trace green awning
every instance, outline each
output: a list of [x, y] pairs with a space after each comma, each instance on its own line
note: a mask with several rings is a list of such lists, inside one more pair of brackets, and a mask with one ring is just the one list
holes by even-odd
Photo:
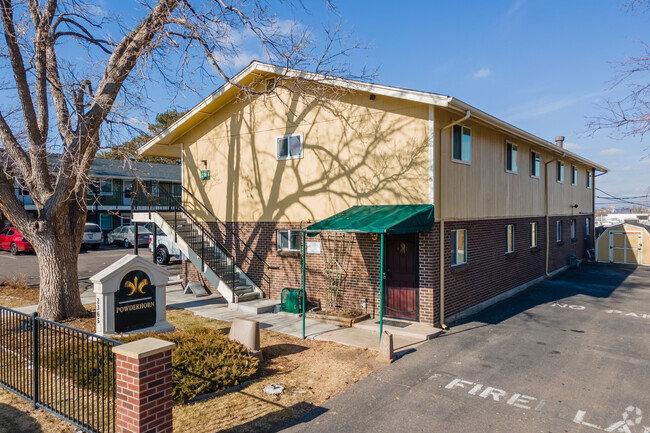
[[311, 225], [306, 228], [309, 235], [324, 231], [334, 231], [356, 233], [373, 233], [400, 234], [421, 232], [430, 230], [434, 222], [434, 205], [423, 204], [425, 205], [366, 205], [354, 206], [317, 223]]

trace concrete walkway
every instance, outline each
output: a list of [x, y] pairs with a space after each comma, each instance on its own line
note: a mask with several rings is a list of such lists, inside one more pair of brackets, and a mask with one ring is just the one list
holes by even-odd
[[[184, 294], [181, 283], [175, 280], [170, 280], [171, 284], [167, 288], [167, 306], [187, 310], [196, 315], [212, 319], [231, 322], [235, 318], [245, 318], [259, 321], [261, 328], [302, 338], [302, 317], [297, 314], [285, 313], [273, 313], [253, 314], [242, 311], [230, 309], [226, 300], [218, 294], [213, 294], [205, 297], [197, 298], [192, 294]], [[305, 338], [331, 342], [378, 351], [379, 347], [379, 327], [376, 319], [366, 321], [351, 328], [342, 328], [335, 325], [311, 319], [305, 319]], [[401, 334], [399, 329], [388, 326], [384, 326], [385, 330], [392, 333], [395, 353], [398, 357], [411, 352], [430, 337], [431, 331], [438, 332], [434, 328], [425, 325], [415, 324], [408, 329], [418, 329], [414, 332]], [[91, 288], [81, 293], [82, 303], [86, 305], [95, 303], [95, 296]], [[29, 315], [37, 310], [37, 304], [24, 307], [14, 309]]]

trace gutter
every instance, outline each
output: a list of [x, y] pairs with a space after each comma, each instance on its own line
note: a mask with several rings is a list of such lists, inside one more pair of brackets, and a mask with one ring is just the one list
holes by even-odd
[[441, 327], [444, 331], [450, 328], [445, 324], [444, 303], [444, 282], [445, 260], [444, 230], [443, 201], [444, 185], [443, 183], [444, 177], [443, 173], [445, 161], [443, 157], [442, 138], [442, 131], [454, 126], [470, 118], [471, 114], [470, 110], [467, 110], [465, 116], [447, 125], [441, 129], [440, 146], [440, 175], [439, 179], [440, 189], [439, 201], [440, 221], [440, 319]]

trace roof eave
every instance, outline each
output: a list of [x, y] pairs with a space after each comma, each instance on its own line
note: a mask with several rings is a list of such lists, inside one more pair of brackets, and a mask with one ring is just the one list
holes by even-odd
[[608, 173], [609, 169], [574, 153], [570, 151], [514, 126], [466, 103], [456, 98], [450, 98], [449, 107], [465, 112], [469, 110], [471, 113], [471, 118], [475, 118], [481, 120], [490, 125], [498, 128], [510, 134], [534, 143], [551, 152], [560, 155], [568, 157], [584, 164], [604, 173]]
[[[323, 75], [304, 71], [300, 71], [272, 65], [256, 61], [254, 61], [232, 78], [230, 82], [225, 83], [175, 122], [150, 140], [138, 149], [138, 154], [146, 156], [163, 156], [180, 157], [180, 146], [171, 143], [176, 137], [175, 133], [182, 125], [191, 120], [196, 120], [200, 115], [204, 118], [214, 113], [216, 110], [202, 111], [209, 105], [216, 101], [236, 86], [232, 82], [239, 84], [252, 74], [259, 73], [281, 75], [294, 78], [317, 81], [329, 85], [342, 87], [355, 91], [366, 92], [433, 105], [446, 107], [451, 99], [448, 96], [375, 84]], [[172, 147], [174, 149], [163, 149], [161, 145]], [[224, 104], [219, 104], [219, 108]]]

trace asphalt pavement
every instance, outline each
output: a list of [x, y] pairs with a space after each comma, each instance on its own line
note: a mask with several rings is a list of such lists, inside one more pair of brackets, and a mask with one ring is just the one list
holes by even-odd
[[[81, 291], [88, 290], [92, 290], [92, 284], [88, 279], [125, 255], [133, 253], [133, 248], [126, 248], [102, 245], [99, 250], [82, 250], [79, 255], [78, 262], [78, 272]], [[26, 279], [28, 285], [39, 285], [39, 271], [37, 258], [35, 254], [22, 254], [15, 256], [6, 251], [0, 251], [0, 281], [6, 280], [18, 276]], [[175, 276], [181, 273], [181, 261], [173, 258], [165, 268], [170, 272], [170, 276]], [[139, 247], [139, 255], [148, 260], [153, 260], [152, 255], [146, 247]]]
[[285, 430], [289, 432], [516, 432], [599, 432], [650, 433], [650, 268], [631, 268], [588, 263], [577, 270], [568, 270], [453, 327], [443, 335], [420, 346], [413, 352], [311, 411], [297, 424]]

